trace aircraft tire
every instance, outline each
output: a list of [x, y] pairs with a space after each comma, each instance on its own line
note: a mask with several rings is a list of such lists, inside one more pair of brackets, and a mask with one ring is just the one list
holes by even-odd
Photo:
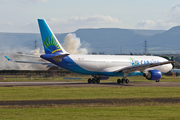
[[96, 81], [93, 77], [92, 82], [93, 83], [97, 82]]
[[126, 79], [122, 79], [121, 83], [124, 84], [125, 80]]
[[129, 82], [129, 79], [126, 79], [126, 84], [130, 83]]
[[92, 81], [89, 77], [88, 82], [90, 85]]
[[119, 79], [117, 79], [117, 83], [120, 84], [121, 82], [121, 80]]
[[98, 83], [99, 85], [100, 81], [99, 78], [98, 80], [97, 78], [96, 83]]
[[161, 80], [156, 80], [156, 82], [159, 82]]

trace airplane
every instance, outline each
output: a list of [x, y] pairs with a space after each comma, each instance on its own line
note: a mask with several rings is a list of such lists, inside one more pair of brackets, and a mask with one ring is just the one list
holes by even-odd
[[129, 83], [129, 79], [126, 78], [130, 76], [143, 75], [146, 79], [150, 80], [154, 80], [158, 83], [163, 73], [166, 73], [170, 71], [173, 67], [173, 65], [175, 61], [168, 60], [162, 57], [156, 56], [151, 56], [119, 55], [83, 55], [71, 54], [66, 51], [61, 45], [52, 31], [45, 20], [43, 19], [38, 19], [38, 22], [42, 40], [43, 46], [44, 46], [45, 54], [39, 55], [41, 56], [37, 56], [49, 62], [43, 62], [21, 61], [17, 61], [5, 56], [8, 61], [10, 61], [20, 63], [30, 63], [46, 65], [51, 66], [58, 66], [68, 70], [76, 73], [88, 75], [92, 75], [92, 77], [87, 80], [89, 84], [92, 83], [100, 83], [100, 80], [105, 79], [107, 79], [112, 76], [118, 76], [123, 78], [121, 79], [117, 79], [117, 83], [120, 84]]

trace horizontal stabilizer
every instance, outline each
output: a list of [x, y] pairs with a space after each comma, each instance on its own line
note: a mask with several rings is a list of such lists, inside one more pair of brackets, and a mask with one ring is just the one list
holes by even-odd
[[10, 58], [6, 56], [4, 57], [9, 61], [20, 63], [25, 63], [38, 64], [46, 65], [53, 66], [57, 66], [55, 64], [48, 62], [39, 62], [25, 61], [17, 61]]
[[46, 59], [53, 59], [54, 61], [59, 63], [60, 61], [61, 63], [62, 58], [68, 56], [70, 54], [66, 53], [64, 54], [45, 54], [40, 56], [41, 58]]
[[57, 55], [52, 57], [49, 57], [54, 60], [59, 59], [60, 59], [69, 55], [70, 54], [59, 54], [61, 55]]

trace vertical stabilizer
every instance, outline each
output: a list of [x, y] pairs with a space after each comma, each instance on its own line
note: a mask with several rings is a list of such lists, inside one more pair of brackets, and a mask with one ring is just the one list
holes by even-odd
[[45, 52], [45, 54], [58, 54], [63, 53], [63, 54], [67, 53], [62, 47], [61, 45], [52, 31], [44, 19], [38, 19], [38, 22], [40, 31], [43, 44]]

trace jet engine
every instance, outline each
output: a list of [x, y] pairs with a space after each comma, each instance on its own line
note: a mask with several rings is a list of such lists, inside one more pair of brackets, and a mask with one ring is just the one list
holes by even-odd
[[151, 80], [159, 80], [160, 79], [162, 75], [160, 71], [158, 70], [149, 70], [147, 74], [145, 75], [146, 79]]

